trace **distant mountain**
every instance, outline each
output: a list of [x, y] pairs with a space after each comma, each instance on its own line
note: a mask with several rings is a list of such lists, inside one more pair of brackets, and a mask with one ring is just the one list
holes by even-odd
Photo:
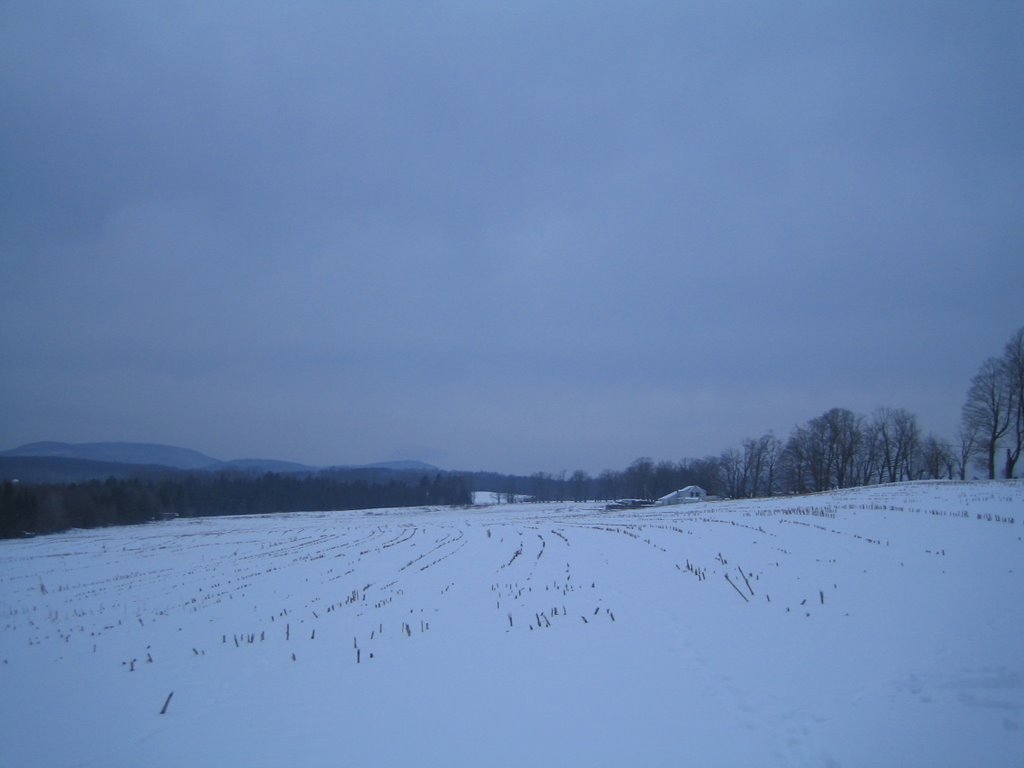
[[89, 443], [35, 442], [0, 452], [0, 456], [41, 457], [55, 457], [114, 463], [156, 465], [189, 470], [206, 469], [223, 463], [218, 460], [194, 450], [167, 445], [123, 442], [109, 442]]
[[268, 459], [237, 459], [220, 463], [212, 469], [221, 470], [235, 470], [246, 472], [263, 473], [267, 472], [280, 473], [314, 473], [322, 470], [323, 468], [292, 462]]
[[379, 462], [371, 464], [365, 465], [365, 468], [371, 468], [388, 469], [398, 471], [417, 471], [434, 472], [441, 471], [435, 465], [415, 460], [399, 460], [397, 461]]
[[36, 442], [0, 452], [0, 479], [16, 479], [31, 483], [67, 483], [109, 478], [149, 477], [177, 471], [202, 472], [232, 471], [246, 473], [313, 474], [329, 469], [337, 472], [363, 474], [375, 477], [392, 473], [415, 472], [441, 472], [436, 466], [415, 460], [390, 461], [366, 465], [344, 465], [321, 467], [271, 459], [241, 459], [222, 461], [190, 449], [167, 445], [121, 442], [80, 443]]

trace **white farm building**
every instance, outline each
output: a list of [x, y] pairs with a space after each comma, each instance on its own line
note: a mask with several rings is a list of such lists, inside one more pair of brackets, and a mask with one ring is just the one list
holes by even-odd
[[695, 485], [691, 485], [686, 487], [672, 492], [658, 499], [656, 503], [659, 505], [667, 505], [692, 502], [697, 502], [705, 500], [707, 496], [707, 492], [701, 487]]

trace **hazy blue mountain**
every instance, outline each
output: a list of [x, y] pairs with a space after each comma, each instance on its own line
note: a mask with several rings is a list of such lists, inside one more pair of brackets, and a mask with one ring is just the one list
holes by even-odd
[[387, 469], [399, 471], [420, 471], [435, 472], [440, 470], [434, 465], [420, 461], [414, 460], [398, 460], [394, 461], [380, 462], [364, 465], [368, 468], [374, 468]]
[[[313, 474], [328, 468], [273, 459], [241, 459], [222, 461], [190, 449], [169, 445], [122, 442], [68, 443], [51, 441], [30, 443], [16, 448], [0, 451], [0, 479], [19, 479], [25, 482], [79, 482], [110, 477], [123, 478], [155, 475], [177, 470], [192, 471], [234, 471], [248, 473]], [[328, 469], [349, 473], [370, 472], [372, 476], [397, 472], [440, 472], [436, 466], [415, 460], [401, 460], [362, 465], [335, 465]]]
[[311, 466], [300, 463], [269, 459], [236, 459], [219, 463], [216, 469], [233, 470], [262, 473], [266, 472], [281, 473], [312, 473], [320, 471], [322, 467]]
[[169, 445], [121, 442], [73, 443], [53, 442], [35, 442], [0, 452], [0, 456], [43, 457], [55, 457], [127, 464], [149, 464], [189, 470], [214, 468], [223, 462], [193, 450]]

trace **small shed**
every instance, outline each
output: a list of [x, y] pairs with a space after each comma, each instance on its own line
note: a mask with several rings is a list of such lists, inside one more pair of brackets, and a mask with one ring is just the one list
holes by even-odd
[[666, 505], [697, 502], [705, 500], [707, 496], [707, 492], [701, 487], [695, 485], [691, 485], [686, 487], [672, 492], [658, 499], [656, 503], [660, 505]]

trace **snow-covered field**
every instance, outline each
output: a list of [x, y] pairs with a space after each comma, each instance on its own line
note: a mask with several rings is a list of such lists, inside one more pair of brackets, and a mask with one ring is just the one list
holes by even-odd
[[0, 543], [0, 766], [39, 766], [644, 766], [665, 765], [1024, 766], [1024, 483], [909, 483], [792, 499], [712, 503], [610, 513], [593, 504], [507, 505], [465, 510], [426, 509], [179, 520], [146, 526], [96, 530]]

